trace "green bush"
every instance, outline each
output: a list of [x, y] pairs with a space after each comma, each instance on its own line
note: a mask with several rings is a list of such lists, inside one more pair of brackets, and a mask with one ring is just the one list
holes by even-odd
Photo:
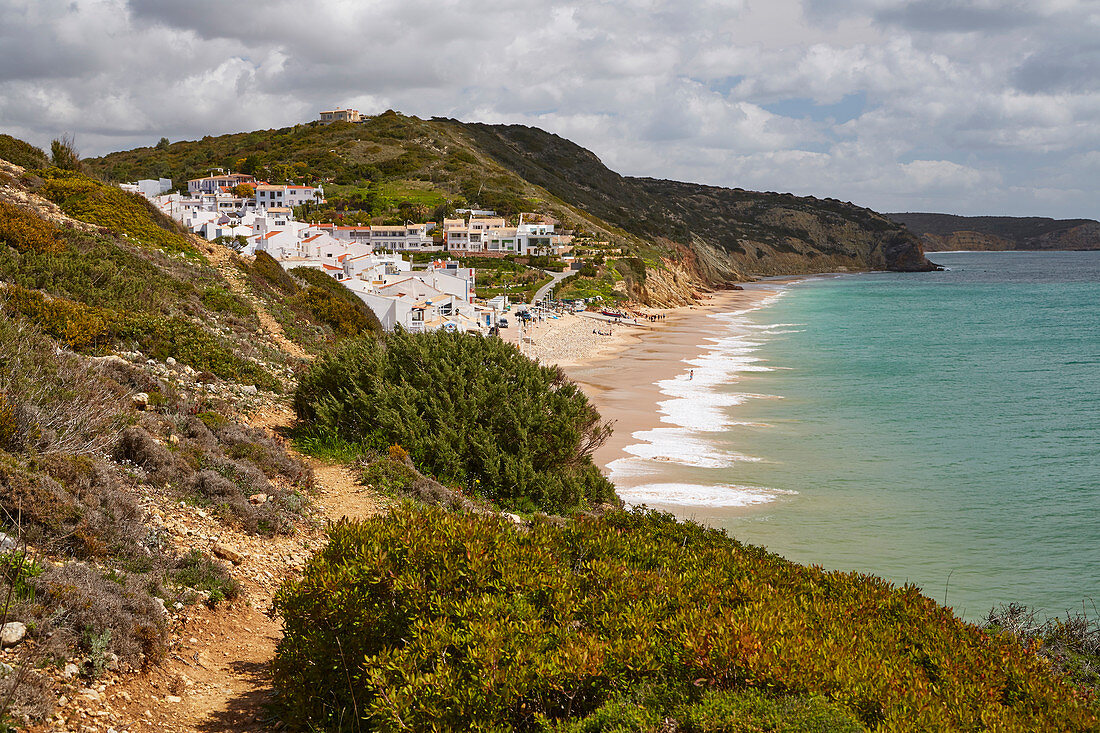
[[298, 292], [299, 288], [294, 280], [273, 257], [266, 252], [257, 252], [250, 269], [257, 276], [268, 285], [280, 291], [286, 295], [292, 295]]
[[222, 564], [197, 549], [193, 549], [177, 562], [175, 568], [168, 572], [168, 579], [177, 585], [208, 593], [208, 604], [212, 606], [224, 600], [232, 600], [239, 595], [239, 585]]
[[[300, 580], [285, 582], [274, 603], [286, 626], [272, 668], [281, 718], [293, 728], [316, 730], [545, 730], [603, 714], [609, 723], [578, 730], [640, 730], [658, 718], [677, 722], [657, 730], [710, 731], [744, 730], [891, 731], [1006, 730], [1095, 731], [1099, 725], [1097, 699], [1054, 675], [1045, 661], [1010, 638], [986, 635], [908, 585], [899, 588], [872, 576], [799, 566], [695, 524], [645, 510], [563, 521], [537, 518], [523, 530], [504, 518], [407, 505], [388, 516], [331, 527], [328, 544], [307, 565]], [[614, 700], [633, 700], [655, 712], [634, 717], [605, 707]]]
[[48, 160], [44, 152], [40, 149], [21, 140], [5, 134], [0, 134], [0, 158], [27, 169], [35, 169], [47, 166]]
[[55, 252], [63, 247], [60, 231], [54, 224], [37, 216], [33, 211], [20, 206], [0, 201], [0, 245], [7, 245], [22, 253], [27, 251], [43, 253]]
[[171, 357], [200, 371], [208, 371], [221, 378], [255, 385], [264, 389], [280, 391], [281, 382], [257, 364], [237, 355], [216, 336], [184, 317], [122, 312], [92, 307], [62, 298], [47, 298], [40, 293], [11, 285], [5, 291], [7, 298], [0, 305], [9, 315], [24, 316], [49, 335], [74, 350], [89, 352], [99, 351], [114, 343], [135, 344], [148, 355], [161, 360]]
[[582, 392], [557, 368], [538, 365], [501, 340], [465, 334], [394, 332], [380, 338], [348, 340], [315, 362], [300, 382], [294, 402], [298, 420], [313, 431], [332, 431], [347, 440], [382, 452], [394, 443], [403, 446], [420, 469], [446, 484], [457, 485], [500, 506], [521, 511], [543, 510], [557, 512], [614, 499], [613, 488], [591, 461], [591, 453], [611, 432]]
[[[365, 302], [345, 286], [331, 277], [317, 270], [309, 268], [295, 268], [290, 272], [293, 276], [302, 280], [310, 286], [321, 290], [331, 295], [343, 303], [345, 307], [340, 312], [346, 312], [349, 307], [355, 313], [344, 316], [342, 320], [351, 322], [357, 330], [356, 334], [369, 332], [380, 333], [383, 329], [377, 317]], [[325, 320], [320, 313], [315, 313], [319, 319]]]
[[312, 314], [317, 320], [330, 326], [338, 337], [349, 337], [358, 336], [371, 331], [371, 325], [361, 311], [351, 304], [328, 291], [314, 286], [310, 286], [288, 299], [290, 307], [303, 309]]
[[17, 551], [9, 551], [0, 554], [0, 576], [6, 585], [11, 587], [13, 601], [26, 600], [34, 597], [34, 587], [27, 582], [43, 574], [43, 568], [29, 556]]
[[46, 181], [38, 193], [57, 204], [67, 214], [77, 219], [113, 230], [125, 235], [139, 243], [177, 253], [199, 256], [178, 225], [157, 210], [140, 195], [127, 192], [74, 171], [65, 171], [51, 167], [45, 174]]

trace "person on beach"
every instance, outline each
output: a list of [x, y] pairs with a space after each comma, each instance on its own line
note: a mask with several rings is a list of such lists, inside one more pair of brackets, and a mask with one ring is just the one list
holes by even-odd
[[689, 381], [693, 380], [694, 370], [692, 369], [693, 370], [689, 370]]

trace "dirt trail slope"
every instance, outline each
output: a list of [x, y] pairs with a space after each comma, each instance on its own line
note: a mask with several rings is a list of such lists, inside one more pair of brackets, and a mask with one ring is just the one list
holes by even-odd
[[[196, 548], [218, 556], [229, 564], [243, 591], [237, 599], [212, 610], [201, 604], [168, 609], [172, 639], [166, 662], [144, 674], [126, 677], [110, 674], [69, 699], [63, 699], [55, 716], [37, 730], [117, 733], [259, 731], [276, 727], [267, 710], [271, 689], [269, 668], [282, 633], [281, 623], [271, 616], [272, 597], [282, 581], [297, 574], [310, 555], [324, 543], [324, 525], [342, 518], [365, 518], [388, 510], [386, 498], [362, 486], [348, 467], [303, 456], [288, 448], [288, 452], [310, 464], [314, 472], [313, 523], [291, 536], [262, 538], [233, 531], [199, 508], [183, 504], [168, 504], [152, 496], [143, 504], [152, 524], [166, 529], [181, 552]], [[201, 240], [202, 249], [236, 293], [248, 299], [256, 309], [266, 336], [290, 355], [304, 359], [312, 357], [286, 337], [280, 325], [249, 292], [230, 252]], [[290, 407], [279, 405], [260, 409], [247, 417], [249, 423], [274, 435], [295, 420]]]
[[[280, 622], [270, 616], [272, 599], [281, 581], [298, 573], [311, 553], [324, 543], [324, 524], [345, 517], [364, 518], [386, 511], [387, 499], [361, 486], [347, 467], [300, 456], [314, 467], [316, 523], [293, 536], [265, 539], [230, 531], [196, 507], [174, 505], [170, 511], [153, 510], [154, 522], [163, 524], [176, 539], [181, 550], [196, 547], [219, 555], [232, 563], [233, 573], [243, 586], [240, 598], [211, 610], [202, 605], [169, 609], [174, 638], [167, 660], [149, 673], [127, 678], [108, 677], [63, 705], [47, 730], [117, 733], [256, 731], [273, 729], [266, 707], [270, 699], [269, 665], [282, 632]], [[249, 423], [272, 432], [293, 422], [293, 413], [283, 406], [254, 414]]]

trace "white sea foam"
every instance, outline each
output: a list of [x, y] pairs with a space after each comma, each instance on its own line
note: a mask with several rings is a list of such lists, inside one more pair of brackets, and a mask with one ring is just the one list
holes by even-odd
[[772, 502], [783, 495], [793, 495], [798, 492], [770, 489], [761, 487], [731, 484], [704, 485], [700, 484], [657, 483], [619, 489], [618, 493], [624, 501], [632, 505], [653, 504], [680, 506], [733, 507], [754, 505]]
[[[702, 339], [700, 355], [684, 360], [685, 372], [655, 384], [665, 398], [657, 405], [661, 422], [669, 426], [636, 432], [632, 435], [638, 442], [625, 448], [627, 456], [610, 464], [611, 477], [617, 484], [646, 479], [670, 464], [706, 469], [730, 468], [741, 462], [759, 462], [761, 458], [741, 454], [718, 446], [707, 435], [735, 427], [771, 427], [765, 424], [734, 420], [730, 410], [750, 399], [772, 398], [768, 395], [727, 391], [745, 374], [767, 372], [775, 369], [754, 354], [770, 336], [794, 332], [805, 324], [793, 323], [756, 324], [748, 320], [744, 315], [773, 303], [782, 295], [781, 291], [764, 299], [752, 308], [708, 315], [718, 322], [714, 330], [721, 334]], [[710, 485], [659, 482], [619, 488], [619, 493], [627, 502], [695, 506], [730, 507], [766, 503], [787, 492], [760, 487], [725, 484]]]
[[626, 452], [641, 459], [704, 468], [721, 468], [730, 467], [739, 462], [760, 462], [760, 458], [724, 450], [717, 449], [708, 441], [695, 436], [692, 431], [681, 428], [658, 428], [651, 430], [634, 432], [632, 437], [643, 442], [625, 447]]

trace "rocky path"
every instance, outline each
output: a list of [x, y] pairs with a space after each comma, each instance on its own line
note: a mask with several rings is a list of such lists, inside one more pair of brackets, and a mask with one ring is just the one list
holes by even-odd
[[[270, 615], [273, 596], [284, 579], [295, 576], [312, 552], [324, 545], [324, 524], [344, 517], [363, 518], [387, 511], [387, 499], [361, 486], [347, 466], [299, 456], [315, 469], [314, 524], [289, 537], [261, 538], [231, 531], [195, 507], [176, 505], [154, 512], [157, 520], [173, 535], [181, 552], [196, 547], [222, 556], [243, 588], [240, 597], [213, 610], [201, 605], [169, 609], [173, 640], [165, 662], [145, 674], [124, 678], [111, 675], [64, 703], [47, 730], [78, 731], [84, 733], [182, 733], [271, 730], [277, 727], [267, 710], [271, 692], [269, 666], [282, 633], [281, 623]], [[250, 423], [271, 431], [291, 424], [293, 413], [282, 406], [253, 414]]]

